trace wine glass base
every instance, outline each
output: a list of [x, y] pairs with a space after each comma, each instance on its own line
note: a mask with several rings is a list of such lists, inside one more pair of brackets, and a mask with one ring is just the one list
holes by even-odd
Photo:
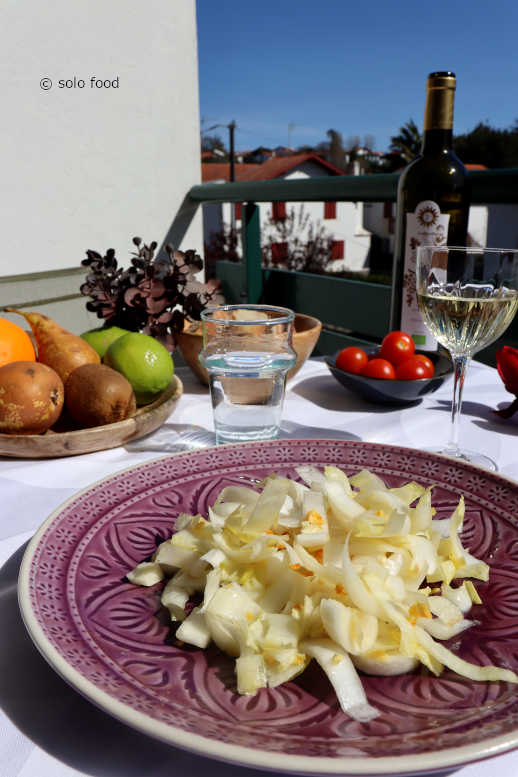
[[438, 447], [429, 447], [422, 449], [428, 452], [442, 455], [455, 461], [466, 462], [493, 471], [498, 471], [498, 466], [492, 459], [482, 454], [472, 451], [461, 449], [454, 451]]

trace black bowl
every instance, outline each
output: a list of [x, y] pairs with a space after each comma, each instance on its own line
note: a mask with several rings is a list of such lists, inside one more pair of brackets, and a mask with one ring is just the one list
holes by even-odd
[[[424, 395], [435, 391], [439, 388], [446, 378], [450, 377], [453, 371], [452, 363], [446, 351], [440, 351], [435, 353], [416, 351], [416, 353], [423, 353], [434, 363], [435, 373], [432, 378], [424, 378], [413, 380], [396, 380], [372, 378], [347, 372], [336, 367], [336, 359], [340, 351], [337, 351], [333, 356], [325, 358], [326, 364], [335, 378], [346, 388], [372, 402], [380, 404], [402, 405], [420, 401]], [[369, 346], [359, 345], [369, 357], [376, 356], [380, 346]]]

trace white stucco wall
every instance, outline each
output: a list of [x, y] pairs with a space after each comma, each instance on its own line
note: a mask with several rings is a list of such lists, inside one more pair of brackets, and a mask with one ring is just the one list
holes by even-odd
[[395, 237], [395, 221], [396, 207], [395, 203], [391, 203], [392, 215], [394, 219], [393, 224], [393, 231], [390, 230], [390, 219], [384, 215], [385, 211], [385, 203], [370, 203], [364, 203], [363, 213], [364, 223], [365, 227], [378, 236], [387, 240], [387, 250], [393, 253]]
[[468, 232], [471, 244], [481, 246], [493, 245], [488, 240], [488, 206], [482, 205], [471, 205], [470, 208], [468, 222]]
[[[2, 34], [1, 58], [3, 79], [0, 137], [2, 180], [2, 251], [0, 257], [0, 276], [76, 267], [89, 247], [100, 251], [113, 246], [125, 265], [131, 249], [131, 237], [138, 234], [148, 241], [164, 241], [187, 190], [200, 181], [198, 84], [195, 0], [129, 2], [125, 0], [54, 0], [50, 2], [5, 0], [0, 11]], [[197, 213], [182, 242], [182, 247], [203, 250], [201, 216]], [[90, 77], [119, 80], [118, 88], [91, 88]], [[59, 79], [84, 79], [84, 88], [59, 88]], [[42, 78], [52, 79], [52, 88], [45, 90], [39, 85]]]

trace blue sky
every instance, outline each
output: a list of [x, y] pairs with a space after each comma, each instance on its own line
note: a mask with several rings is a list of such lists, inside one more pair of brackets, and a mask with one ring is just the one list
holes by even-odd
[[[202, 129], [236, 120], [236, 150], [291, 143], [295, 147], [324, 140], [330, 127], [342, 133], [345, 144], [351, 136], [374, 136], [376, 151], [388, 150], [390, 139], [410, 117], [421, 127], [423, 121], [426, 75], [435, 70], [453, 70], [457, 76], [455, 135], [472, 130], [479, 121], [488, 121], [493, 127], [508, 128], [518, 119], [518, 3], [514, 0], [495, 0], [491, 3], [466, 0], [435, 0], [431, 4], [398, 0], [372, 0], [363, 3], [338, 0], [317, 3], [309, 0], [263, 0], [259, 4], [241, 0], [197, 0], [199, 74]], [[219, 134], [227, 142], [228, 132], [221, 128], [208, 134]]]

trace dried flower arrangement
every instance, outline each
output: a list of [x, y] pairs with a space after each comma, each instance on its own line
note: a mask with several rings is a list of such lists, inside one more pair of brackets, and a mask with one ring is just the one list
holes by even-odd
[[91, 299], [85, 304], [88, 310], [96, 313], [98, 318], [104, 319], [104, 326], [117, 326], [132, 331], [139, 331], [154, 336], [170, 349], [174, 348], [177, 333], [183, 331], [185, 321], [200, 320], [200, 314], [209, 302], [220, 305], [222, 301], [218, 282], [213, 280], [205, 284], [198, 281], [194, 275], [203, 268], [203, 260], [194, 250], [178, 251], [169, 244], [165, 246], [165, 256], [154, 257], [158, 244], [154, 241], [147, 246], [138, 236], [131, 240], [139, 251], [132, 253], [130, 266], [126, 269], [119, 268], [114, 249], [108, 249], [104, 256], [94, 250], [86, 250], [87, 257], [81, 264], [89, 269], [84, 282], [80, 287], [81, 293]]

